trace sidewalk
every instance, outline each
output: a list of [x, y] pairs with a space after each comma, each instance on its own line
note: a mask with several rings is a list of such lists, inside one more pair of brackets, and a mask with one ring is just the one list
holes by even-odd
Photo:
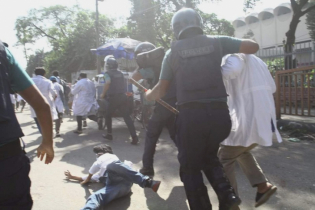
[[301, 116], [287, 115], [283, 115], [282, 113], [281, 118], [281, 119], [277, 121], [277, 124], [278, 128], [285, 127], [292, 130], [297, 129], [305, 130], [307, 132], [315, 133], [315, 117]]

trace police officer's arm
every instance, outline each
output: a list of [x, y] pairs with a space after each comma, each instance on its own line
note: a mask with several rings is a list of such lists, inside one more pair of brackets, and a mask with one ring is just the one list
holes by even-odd
[[259, 46], [255, 41], [248, 39], [243, 39], [240, 46], [239, 53], [249, 54], [253, 54], [257, 52], [259, 50]]
[[167, 91], [170, 84], [170, 81], [168, 80], [162, 80], [160, 79], [159, 81], [153, 89], [147, 91], [145, 96], [148, 101], [152, 101], [157, 100], [165, 96], [166, 92]]
[[132, 79], [135, 79], [133, 80], [138, 81], [142, 79], [143, 79], [143, 77], [141, 73], [139, 72], [139, 68], [138, 68], [132, 73], [132, 77], [131, 75]]
[[41, 145], [38, 147], [37, 152], [37, 157], [40, 157], [41, 162], [45, 156], [46, 154], [45, 164], [48, 164], [52, 162], [54, 158], [53, 141], [53, 125], [51, 113], [49, 104], [39, 91], [35, 85], [32, 85], [26, 89], [19, 92], [18, 92], [26, 101], [26, 102], [30, 104], [34, 110], [42, 130], [42, 135], [43, 137]]
[[103, 91], [101, 95], [101, 99], [102, 97], [104, 99], [108, 90], [110, 86], [110, 82], [106, 82], [104, 86]]

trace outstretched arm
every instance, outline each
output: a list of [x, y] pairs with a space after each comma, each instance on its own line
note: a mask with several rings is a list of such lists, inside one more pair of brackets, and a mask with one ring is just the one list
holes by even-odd
[[65, 175], [67, 179], [72, 180], [70, 179], [75, 180], [82, 182], [84, 180], [80, 177], [71, 175], [70, 171], [68, 170], [64, 172]]

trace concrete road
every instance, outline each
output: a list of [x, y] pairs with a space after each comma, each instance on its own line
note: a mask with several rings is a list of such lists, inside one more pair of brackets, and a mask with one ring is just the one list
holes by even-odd
[[[76, 182], [67, 181], [63, 173], [68, 169], [74, 175], [80, 175], [87, 174], [90, 166], [94, 162], [96, 157], [92, 150], [93, 146], [103, 143], [109, 144], [121, 160], [129, 160], [133, 162], [135, 170], [141, 168], [141, 161], [144, 145], [144, 139], [145, 133], [140, 124], [136, 122], [136, 128], [142, 142], [137, 146], [130, 145], [129, 131], [121, 119], [113, 119], [113, 125], [114, 140], [109, 142], [100, 137], [104, 131], [98, 131], [96, 123], [88, 120], [88, 126], [82, 135], [73, 134], [73, 131], [76, 127], [76, 121], [65, 117], [61, 129], [62, 137], [54, 139], [55, 151], [55, 158], [52, 164], [44, 165], [36, 156], [36, 149], [41, 141], [41, 137], [27, 107], [23, 113], [16, 113], [25, 135], [26, 149], [31, 162], [32, 197], [34, 201], [34, 210], [77, 210], [83, 207], [86, 199], [95, 191], [101, 188], [100, 184], [95, 183], [83, 187]], [[278, 187], [278, 193], [259, 209], [264, 210], [315, 210], [315, 142], [290, 142], [285, 139], [284, 143], [268, 148], [256, 148], [254, 154], [270, 181]], [[177, 151], [175, 146], [165, 130], [157, 146], [157, 151], [155, 157], [155, 179], [163, 181], [157, 194], [149, 189], [143, 189], [136, 185], [132, 186], [132, 195], [117, 200], [103, 209], [112, 210], [189, 210], [186, 199], [184, 189], [178, 175], [179, 164], [176, 157]], [[251, 187], [241, 170], [237, 166], [237, 177], [240, 195], [243, 201], [240, 209], [249, 210], [254, 209], [256, 189]], [[206, 180], [207, 185], [214, 210], [218, 209], [218, 204], [216, 196]]]

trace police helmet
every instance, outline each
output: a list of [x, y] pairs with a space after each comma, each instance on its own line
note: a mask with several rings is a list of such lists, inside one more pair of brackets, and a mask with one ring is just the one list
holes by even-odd
[[181, 35], [184, 34], [182, 33], [188, 29], [193, 29], [197, 32], [201, 34], [203, 34], [203, 22], [201, 16], [194, 10], [190, 8], [183, 8], [175, 13], [172, 19], [171, 23], [173, 32], [174, 32], [175, 37], [177, 40], [181, 39]]
[[108, 70], [116, 70], [118, 68], [118, 64], [114, 56], [113, 55], [109, 55], [107, 56], [106, 56], [104, 60], [105, 62], [105, 68]]
[[156, 48], [155, 45], [151, 44], [153, 43], [147, 42], [143, 42], [139, 44], [138, 44], [135, 49], [135, 55], [137, 55], [141, 53], [150, 51]]
[[52, 82], [57, 82], [57, 78], [55, 76], [51, 76], [50, 79]]

